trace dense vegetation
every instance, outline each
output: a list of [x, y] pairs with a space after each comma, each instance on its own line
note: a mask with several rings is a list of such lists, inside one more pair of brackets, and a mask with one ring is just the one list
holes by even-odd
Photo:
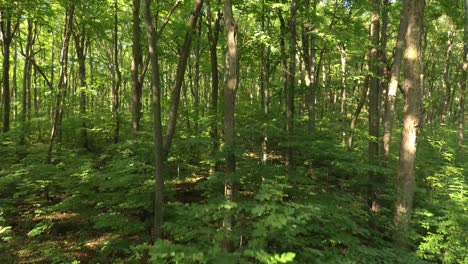
[[2, 50], [0, 161], [0, 263], [468, 263], [468, 220], [465, 97], [468, 66], [468, 0], [289, 0], [216, 1], [116, 0], [0, 0], [0, 42]]

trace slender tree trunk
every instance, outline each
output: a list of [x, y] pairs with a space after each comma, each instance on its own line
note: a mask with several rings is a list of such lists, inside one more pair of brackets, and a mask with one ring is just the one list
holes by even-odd
[[371, 0], [372, 9], [371, 20], [370, 33], [369, 35], [372, 47], [370, 48], [368, 57], [369, 61], [369, 69], [371, 73], [369, 77], [369, 161], [374, 162], [377, 160], [378, 150], [379, 124], [379, 97], [380, 93], [379, 80], [379, 51], [378, 47], [380, 38], [379, 39], [380, 25], [380, 0]]
[[396, 211], [394, 222], [396, 228], [395, 233], [395, 242], [401, 246], [406, 246], [413, 203], [413, 199], [415, 187], [415, 172], [414, 174], [416, 151], [416, 142], [420, 119], [421, 107], [420, 60], [420, 53], [421, 37], [423, 26], [424, 0], [414, 0], [407, 3], [408, 26], [406, 37], [406, 47], [404, 56], [405, 64], [405, 79], [404, 83], [405, 99], [405, 112], [403, 122], [403, 128], [401, 136], [401, 145], [399, 162], [398, 177]]
[[28, 105], [28, 94], [30, 90], [31, 80], [31, 58], [33, 51], [32, 52], [33, 38], [33, 23], [31, 19], [27, 19], [27, 29], [26, 46], [24, 52], [25, 59], [24, 63], [23, 74], [23, 80], [22, 84], [23, 88], [22, 95], [22, 100], [21, 107], [22, 105], [21, 123], [20, 144], [25, 144], [25, 136], [28, 125], [27, 127]]
[[86, 33], [85, 28], [83, 23], [79, 33], [75, 32], [73, 34], [75, 42], [75, 46], [77, 57], [78, 63], [79, 83], [80, 89], [79, 87], [80, 101], [80, 111], [82, 122], [81, 135], [83, 142], [83, 146], [89, 149], [87, 136], [86, 119], [85, 120], [87, 98], [86, 97], [86, 91], [87, 87], [86, 78], [86, 57], [87, 55], [86, 50], [87, 46], [86, 39]]
[[132, 47], [132, 64], [131, 69], [133, 97], [132, 122], [132, 127], [134, 131], [139, 131], [141, 127], [142, 107], [142, 88], [143, 84], [140, 82], [139, 75], [143, 65], [142, 56], [141, 42], [140, 13], [140, 4], [141, 0], [133, 0], [133, 6], [132, 39], [133, 44]]
[[54, 114], [53, 118], [53, 122], [47, 155], [46, 159], [46, 163], [51, 163], [52, 155], [53, 148], [56, 137], [61, 134], [61, 126], [62, 114], [63, 110], [64, 98], [68, 82], [67, 78], [68, 62], [68, 55], [69, 45], [73, 27], [74, 11], [74, 6], [72, 5], [67, 8], [67, 13], [65, 18], [65, 22], [61, 52], [60, 59], [60, 74], [57, 92], [56, 97], [56, 102]]
[[[217, 12], [217, 15], [214, 21], [214, 25], [212, 27], [211, 24], [212, 20], [211, 7], [212, 6], [208, 5], [208, 9], [207, 16], [209, 24], [208, 29], [208, 37], [210, 48], [211, 75], [211, 83], [212, 87], [210, 112], [212, 117], [211, 121], [210, 136], [213, 145], [212, 150], [213, 157], [219, 149], [218, 121], [218, 105], [219, 83], [218, 61], [217, 48], [218, 41], [220, 29], [221, 12]], [[213, 172], [217, 170], [219, 165], [215, 161]]]
[[390, 147], [391, 137], [393, 125], [395, 106], [396, 93], [397, 93], [401, 65], [405, 43], [405, 37], [407, 28], [408, 18], [406, 12], [406, 4], [407, 0], [403, 0], [402, 4], [402, 8], [400, 16], [400, 24], [399, 28], [394, 56], [394, 62], [392, 66], [391, 71], [390, 83], [388, 89], [388, 94], [386, 99], [385, 106], [383, 121], [384, 126], [383, 145], [383, 152], [384, 160], [387, 162], [390, 151]]
[[452, 51], [454, 36], [454, 32], [450, 30], [449, 30], [447, 34], [448, 36], [446, 56], [444, 65], [443, 80], [443, 92], [443, 99], [441, 103], [441, 126], [445, 126], [447, 122], [447, 112], [449, 103], [451, 99], [451, 84], [449, 78], [450, 60]]
[[115, 125], [114, 132], [114, 143], [118, 143], [120, 135], [120, 113], [119, 115], [120, 99], [119, 94], [122, 80], [120, 68], [119, 63], [118, 26], [118, 1], [114, 0], [114, 34], [113, 38], [114, 45], [113, 56], [114, 62], [113, 75], [112, 98], [112, 110], [114, 118]]
[[[225, 196], [227, 201], [230, 202], [234, 201], [237, 182], [234, 175], [236, 168], [235, 141], [235, 111], [236, 91], [238, 86], [239, 74], [239, 60], [238, 53], [237, 30], [237, 26], [233, 16], [232, 5], [232, 0], [224, 0], [224, 10], [225, 28], [227, 36], [228, 54], [228, 67], [227, 84], [224, 90], [224, 150], [226, 157], [226, 167]], [[225, 250], [230, 251], [234, 251], [234, 244], [230, 237], [230, 233], [232, 229], [233, 221], [231, 214], [228, 211], [223, 221], [223, 225], [227, 232], [227, 237], [223, 245]]]
[[[315, 93], [316, 95], [315, 89], [317, 85], [316, 70], [315, 54], [316, 52], [315, 41], [315, 37], [312, 33], [313, 27], [308, 24], [303, 26], [302, 40], [303, 46], [303, 54], [305, 66], [306, 74], [305, 83], [307, 91], [306, 92], [306, 99], [308, 118], [308, 128], [309, 134], [313, 134], [315, 131]], [[306, 15], [310, 17], [310, 0], [307, 0], [305, 4], [306, 6]], [[316, 14], [316, 0], [313, 0], [313, 4], [312, 8], [313, 16], [317, 15]]]
[[14, 105], [13, 112], [13, 119], [16, 120], [17, 116], [18, 106], [17, 108], [18, 102], [18, 96], [17, 77], [18, 55], [17, 42], [18, 41], [15, 41], [14, 50], [14, 57], [13, 62], [14, 60], [13, 69], [13, 76], [12, 81], [13, 89], [13, 107]]
[[354, 113], [351, 122], [350, 127], [349, 138], [348, 136], [347, 147], [348, 151], [350, 151], [353, 149], [354, 139], [354, 132], [356, 127], [357, 121], [364, 105], [367, 98], [368, 89], [369, 85], [369, 76], [366, 76], [365, 82], [364, 82], [362, 94]]
[[144, 21], [145, 21], [151, 67], [151, 80], [152, 96], [153, 118], [154, 147], [155, 159], [155, 186], [154, 209], [154, 214], [153, 225], [154, 231], [153, 235], [155, 241], [162, 238], [163, 208], [164, 203], [163, 199], [164, 195], [164, 164], [163, 141], [162, 134], [161, 111], [161, 85], [159, 69], [159, 65], [157, 47], [157, 33], [154, 25], [153, 24], [151, 10], [151, 0], [144, 0]]
[[346, 54], [345, 47], [343, 46], [339, 46], [341, 67], [341, 112], [342, 134], [342, 142], [343, 146], [345, 146], [346, 140], [346, 131], [348, 122], [347, 121], [347, 109], [346, 88], [346, 84], [347, 80], [346, 71]]
[[202, 0], [195, 0], [194, 8], [193, 9], [189, 21], [189, 28], [185, 35], [184, 44], [181, 50], [179, 57], [174, 84], [172, 88], [171, 98], [171, 102], [168, 125], [165, 139], [164, 140], [164, 149], [165, 157], [166, 159], [170, 150], [172, 142], [173, 137], [175, 133], [176, 123], [178, 114], [178, 110], [180, 99], [181, 86], [184, 79], [187, 60], [190, 54], [190, 50], [192, 38], [192, 33], [195, 28], [197, 19], [200, 13], [203, 2]]
[[464, 19], [465, 17], [464, 26], [464, 33], [463, 37], [464, 41], [463, 62], [463, 69], [461, 84], [460, 107], [459, 121], [458, 128], [458, 139], [457, 156], [457, 160], [460, 165], [463, 162], [464, 158], [463, 159], [464, 153], [463, 149], [464, 147], [464, 134], [465, 112], [465, 103], [466, 89], [468, 66], [468, 0], [464, 0]]
[[289, 23], [290, 40], [289, 51], [289, 61], [288, 80], [287, 99], [287, 112], [286, 116], [287, 118], [286, 129], [288, 133], [289, 140], [287, 152], [286, 159], [288, 166], [293, 167], [293, 149], [290, 143], [292, 139], [294, 130], [294, 110], [295, 92], [296, 82], [295, 78], [296, 72], [296, 44], [297, 40], [296, 27], [297, 3], [296, 0], [292, 0], [290, 9], [291, 15]]

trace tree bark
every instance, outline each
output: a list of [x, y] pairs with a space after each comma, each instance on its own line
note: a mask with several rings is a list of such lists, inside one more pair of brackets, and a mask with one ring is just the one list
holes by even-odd
[[142, 99], [142, 87], [144, 83], [140, 82], [139, 75], [143, 65], [142, 56], [141, 42], [140, 13], [140, 4], [141, 0], [133, 0], [132, 35], [132, 64], [131, 68], [132, 86], [133, 95], [132, 122], [132, 127], [134, 131], [139, 131], [141, 128], [142, 106], [141, 97]]
[[[225, 26], [228, 50], [228, 67], [227, 84], [224, 90], [224, 148], [226, 163], [226, 169], [225, 173], [226, 177], [225, 186], [225, 197], [228, 202], [232, 202], [234, 200], [236, 189], [236, 180], [234, 180], [234, 175], [236, 168], [235, 141], [235, 103], [239, 77], [239, 61], [238, 52], [237, 29], [236, 21], [234, 19], [231, 0], [224, 0], [224, 10]], [[228, 211], [223, 221], [223, 225], [227, 232], [227, 237], [223, 245], [225, 250], [229, 251], [233, 251], [234, 247], [234, 242], [229, 238], [232, 227], [232, 217]]]
[[383, 156], [385, 161], [387, 162], [390, 151], [391, 136], [393, 127], [394, 115], [395, 107], [396, 95], [398, 88], [399, 77], [404, 48], [405, 48], [405, 38], [407, 27], [408, 20], [406, 12], [406, 4], [407, 0], [402, 0], [402, 8], [400, 16], [400, 24], [398, 32], [397, 39], [394, 56], [394, 61], [392, 66], [391, 71], [390, 83], [388, 87], [388, 94], [386, 99], [385, 106], [383, 121], [384, 126], [383, 143]]
[[458, 128], [458, 139], [457, 156], [457, 160], [460, 165], [463, 161], [464, 151], [463, 152], [464, 144], [464, 134], [465, 112], [465, 103], [466, 89], [468, 66], [468, 0], [464, 0], [464, 19], [465, 17], [464, 26], [464, 33], [463, 37], [464, 41], [463, 60], [463, 69], [461, 84], [460, 107], [459, 121]]
[[286, 130], [288, 133], [288, 146], [286, 158], [286, 161], [289, 167], [293, 167], [293, 148], [290, 142], [292, 140], [294, 129], [294, 112], [295, 90], [296, 82], [295, 78], [296, 72], [296, 45], [297, 39], [296, 28], [297, 2], [296, 0], [292, 0], [290, 10], [290, 15], [291, 15], [289, 23], [290, 40], [289, 51], [289, 59], [288, 82], [287, 96], [286, 94], [287, 102], [286, 100], [287, 107], [286, 118], [287, 116]]
[[120, 135], [120, 116], [119, 111], [120, 103], [119, 92], [122, 80], [122, 78], [119, 63], [119, 56], [118, 33], [118, 1], [114, 0], [114, 18], [113, 47], [113, 60], [114, 58], [113, 65], [113, 74], [112, 97], [112, 110], [114, 118], [115, 127], [114, 128], [114, 143], [118, 143]]
[[151, 11], [151, 0], [144, 0], [144, 18], [146, 29], [149, 52], [149, 56], [151, 65], [151, 77], [153, 120], [153, 127], [155, 162], [154, 160], [155, 172], [155, 193], [154, 200], [153, 239], [156, 240], [161, 239], [162, 234], [164, 195], [164, 163], [163, 140], [162, 133], [161, 110], [161, 85], [159, 69], [159, 63], [157, 47], [157, 33], [153, 21]]
[[79, 87], [80, 101], [80, 113], [82, 116], [82, 121], [81, 136], [83, 141], [83, 145], [85, 148], [89, 148], [88, 143], [86, 125], [86, 120], [84, 115], [86, 114], [86, 101], [87, 103], [86, 92], [87, 87], [86, 78], [86, 55], [87, 57], [86, 49], [87, 45], [86, 40], [87, 35], [86, 34], [85, 25], [81, 23], [80, 33], [74, 32], [75, 47], [77, 56], [78, 63], [79, 83], [80, 89]]
[[401, 136], [401, 144], [399, 162], [397, 193], [396, 212], [394, 217], [395, 231], [395, 241], [399, 246], [407, 246], [407, 238], [412, 210], [415, 185], [415, 175], [414, 171], [415, 167], [417, 133], [420, 125], [421, 101], [420, 64], [420, 53], [421, 37], [423, 26], [424, 0], [414, 0], [407, 3], [408, 26], [406, 36], [406, 47], [404, 56], [405, 66], [405, 79], [404, 83], [405, 99], [405, 112], [403, 122], [403, 128]]
[[2, 80], [3, 88], [3, 127], [2, 132], [8, 132], [10, 128], [10, 80], [9, 76], [10, 70], [10, 49], [13, 37], [19, 26], [19, 20], [12, 26], [11, 14], [9, 14], [10, 10], [0, 10], [0, 30], [2, 34], [3, 54], [3, 64], [2, 62], [3, 70], [3, 82]]
[[369, 161], [374, 163], [377, 159], [378, 151], [379, 123], [379, 97], [380, 93], [379, 80], [379, 51], [378, 47], [380, 38], [379, 39], [380, 25], [380, 0], [371, 0], [372, 9], [370, 31], [369, 37], [371, 42], [368, 58], [369, 60], [369, 69], [371, 73], [369, 77], [369, 149]]
[[446, 58], [445, 58], [442, 87], [442, 95], [443, 93], [442, 99], [443, 97], [441, 104], [441, 118], [440, 124], [441, 126], [445, 126], [447, 122], [447, 112], [449, 103], [451, 99], [451, 84], [449, 79], [450, 61], [452, 51], [454, 36], [454, 32], [450, 30], [449, 30], [447, 34], [448, 37], [447, 44]]
[[185, 35], [184, 43], [180, 53], [173, 87], [172, 88], [171, 98], [171, 102], [168, 125], [165, 139], [164, 140], [164, 149], [165, 157], [166, 159], [170, 150], [172, 142], [173, 137], [175, 133], [176, 124], [180, 99], [181, 86], [184, 79], [187, 60], [190, 54], [190, 50], [192, 38], [192, 33], [195, 28], [197, 19], [200, 13], [203, 2], [202, 0], [195, 0], [194, 8], [193, 9], [189, 21], [189, 28]]
[[[221, 12], [217, 12], [213, 27], [211, 26], [212, 18], [211, 7], [212, 6], [208, 5], [207, 17], [209, 22], [208, 31], [208, 37], [210, 48], [211, 77], [211, 83], [212, 87], [210, 111], [212, 117], [210, 126], [210, 136], [213, 145], [212, 150], [213, 157], [219, 149], [218, 121], [218, 105], [219, 83], [218, 61], [217, 48], [220, 30], [220, 26]], [[217, 170], [218, 166], [217, 162], [215, 162], [213, 171]]]
[[47, 155], [46, 159], [46, 163], [51, 163], [52, 155], [53, 148], [56, 136], [61, 134], [61, 123], [63, 110], [64, 98], [68, 82], [67, 80], [68, 62], [68, 53], [70, 40], [73, 28], [74, 11], [75, 9], [74, 5], [70, 5], [72, 6], [67, 7], [67, 13], [65, 19], [64, 31], [63, 35], [63, 39], [60, 58], [60, 74], [56, 98], [56, 102], [53, 119], [53, 122]]

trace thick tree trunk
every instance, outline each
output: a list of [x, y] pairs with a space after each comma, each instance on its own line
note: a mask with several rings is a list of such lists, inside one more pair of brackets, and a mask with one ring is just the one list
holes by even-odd
[[10, 80], [9, 76], [10, 70], [10, 49], [13, 37], [19, 26], [19, 19], [12, 28], [11, 14], [8, 14], [9, 10], [0, 10], [0, 30], [2, 34], [3, 52], [3, 64], [2, 62], [3, 70], [3, 82], [2, 80], [3, 88], [3, 127], [2, 132], [8, 132], [10, 128]]
[[60, 61], [60, 74], [56, 98], [56, 103], [53, 117], [53, 121], [46, 160], [46, 163], [51, 163], [52, 155], [53, 148], [56, 137], [61, 134], [61, 123], [63, 110], [64, 98], [67, 86], [68, 56], [69, 45], [72, 32], [73, 28], [74, 10], [74, 6], [72, 5], [67, 8], [66, 20], [64, 26], [63, 41], [61, 50]]
[[132, 64], [131, 69], [133, 98], [132, 119], [132, 127], [134, 131], [139, 131], [141, 127], [142, 107], [142, 88], [143, 84], [140, 82], [139, 75], [143, 65], [142, 57], [141, 42], [140, 13], [140, 4], [141, 0], [133, 0], [133, 6], [132, 39], [133, 44], [132, 47]]
[[151, 0], [144, 0], [144, 19], [146, 27], [147, 37], [148, 41], [149, 55], [151, 66], [151, 80], [152, 96], [153, 118], [154, 147], [155, 159], [154, 165], [155, 167], [155, 191], [154, 202], [153, 237], [155, 241], [162, 238], [163, 208], [164, 203], [163, 199], [164, 195], [164, 160], [161, 115], [161, 85], [159, 69], [159, 65], [157, 47], [157, 33], [154, 25], [153, 24], [151, 10]]
[[[224, 150], [226, 157], [226, 171], [225, 192], [225, 197], [228, 202], [233, 202], [236, 190], [236, 180], [234, 179], [234, 175], [236, 168], [235, 141], [235, 103], [239, 77], [239, 62], [238, 51], [237, 30], [237, 26], [233, 16], [232, 5], [232, 0], [224, 0], [224, 10], [225, 28], [227, 36], [228, 54], [228, 67], [227, 84], [224, 90]], [[234, 242], [230, 239], [229, 234], [232, 229], [232, 217], [228, 211], [223, 221], [223, 225], [227, 232], [228, 233], [223, 246], [225, 250], [230, 251], [234, 250]]]
[[421, 107], [420, 60], [420, 53], [421, 37], [423, 26], [424, 0], [414, 0], [407, 3], [408, 26], [406, 37], [406, 47], [404, 56], [405, 64], [405, 79], [404, 83], [405, 99], [405, 112], [403, 122], [403, 128], [401, 136], [401, 145], [399, 161], [396, 210], [394, 222], [396, 228], [395, 233], [395, 242], [401, 246], [405, 246], [407, 241], [410, 221], [412, 210], [415, 185], [415, 174], [416, 142], [420, 119]]
[[203, 2], [202, 0], [195, 0], [194, 8], [193, 9], [189, 21], [189, 28], [185, 35], [184, 43], [180, 53], [173, 87], [172, 88], [171, 98], [171, 102], [168, 125], [165, 139], [164, 140], [164, 147], [165, 159], [170, 151], [173, 137], [175, 133], [176, 124], [180, 99], [181, 86], [184, 79], [187, 60], [190, 54], [190, 50], [192, 39], [192, 32], [194, 31], [196, 24]]
[[464, 0], [464, 19], [465, 17], [464, 26], [464, 33], [463, 37], [464, 41], [463, 62], [463, 69], [461, 84], [460, 107], [459, 121], [458, 128], [458, 139], [457, 156], [457, 160], [460, 165], [463, 161], [464, 151], [463, 152], [464, 144], [464, 134], [465, 112], [465, 103], [468, 68], [468, 0]]
[[390, 83], [388, 87], [388, 94], [386, 99], [385, 106], [383, 121], [384, 126], [383, 145], [383, 154], [384, 160], [388, 160], [388, 158], [390, 151], [390, 147], [391, 137], [393, 125], [395, 106], [396, 92], [397, 94], [400, 71], [401, 65], [405, 43], [405, 37], [408, 23], [406, 11], [407, 10], [406, 5], [407, 0], [403, 0], [402, 4], [402, 8], [400, 16], [400, 22], [394, 56], [394, 62], [392, 66], [391, 71]]

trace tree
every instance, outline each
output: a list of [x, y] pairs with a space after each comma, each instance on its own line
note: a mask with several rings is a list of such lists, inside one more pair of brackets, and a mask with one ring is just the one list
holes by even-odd
[[384, 160], [388, 160], [388, 156], [390, 152], [390, 146], [393, 124], [395, 108], [396, 93], [397, 93], [399, 79], [401, 64], [403, 53], [405, 46], [405, 38], [407, 27], [407, 14], [405, 13], [407, 9], [406, 6], [406, 0], [402, 0], [402, 7], [400, 17], [400, 21], [397, 38], [394, 56], [394, 61], [391, 70], [390, 83], [388, 87], [388, 93], [386, 99], [383, 120], [384, 128], [383, 143], [383, 154]]
[[401, 144], [399, 160], [396, 211], [394, 218], [394, 224], [396, 228], [395, 235], [395, 242], [403, 247], [407, 242], [407, 238], [413, 203], [413, 199], [415, 187], [415, 171], [416, 145], [417, 133], [420, 125], [421, 105], [421, 100], [422, 96], [421, 91], [420, 75], [421, 71], [420, 66], [420, 60], [421, 36], [423, 28], [423, 17], [425, 4], [425, 0], [408, 1], [406, 8], [406, 13], [408, 17], [408, 23], [406, 37], [406, 46], [404, 56], [405, 65], [404, 70], [405, 75], [404, 86], [405, 107], [403, 123], [403, 127], [401, 135]]
[[458, 130], [458, 138], [457, 155], [457, 159], [460, 164], [463, 160], [464, 125], [465, 121], [465, 103], [467, 79], [468, 65], [468, 0], [464, 0], [464, 31], [463, 40], [464, 44], [463, 49], [463, 58], [461, 87], [460, 104], [460, 108]]
[[10, 72], [10, 50], [11, 44], [17, 30], [18, 30], [20, 21], [19, 18], [15, 21], [13, 21], [12, 12], [12, 7], [4, 5], [6, 6], [0, 6], [0, 31], [2, 36], [3, 54], [3, 61], [2, 65], [3, 73], [3, 127], [2, 132], [8, 132], [10, 128], [10, 80], [9, 76]]
[[[236, 183], [234, 179], [234, 175], [236, 168], [235, 141], [235, 108], [236, 94], [239, 77], [239, 64], [237, 34], [237, 27], [236, 22], [234, 19], [231, 0], [224, 0], [224, 11], [225, 27], [227, 40], [228, 62], [228, 67], [227, 84], [224, 90], [224, 148], [226, 164], [226, 171], [225, 169], [226, 178], [224, 192], [227, 201], [232, 203], [236, 190]], [[227, 214], [223, 222], [224, 228], [229, 232], [232, 228], [232, 218]], [[224, 248], [229, 251], [233, 251], [233, 243], [227, 238], [224, 245]]]
[[132, 61], [131, 70], [133, 94], [132, 123], [132, 127], [134, 131], [138, 131], [141, 127], [142, 107], [142, 88], [143, 84], [140, 80], [140, 73], [142, 69], [143, 64], [142, 57], [141, 40], [140, 15], [140, 6], [141, 0], [133, 0], [132, 19]]

